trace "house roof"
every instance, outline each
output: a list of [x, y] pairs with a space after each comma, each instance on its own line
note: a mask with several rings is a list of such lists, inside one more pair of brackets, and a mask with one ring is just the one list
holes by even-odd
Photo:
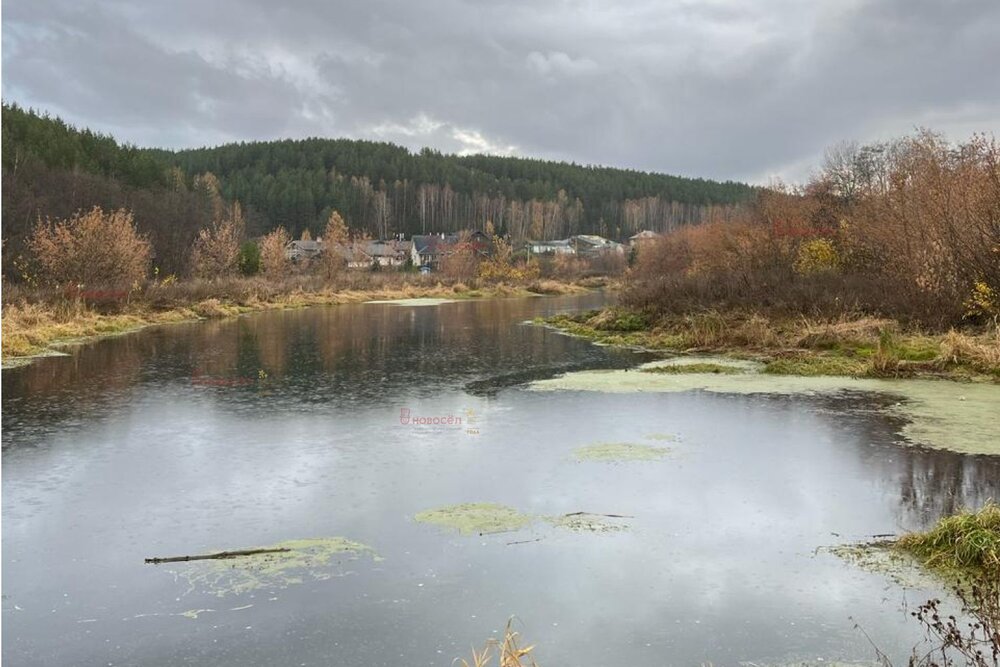
[[303, 240], [299, 239], [290, 241], [287, 247], [308, 251], [317, 251], [321, 250], [323, 246], [322, 242], [314, 240]]
[[561, 240], [554, 240], [532, 241], [526, 242], [530, 245], [535, 246], [564, 247], [571, 247], [571, 239], [563, 239]]
[[419, 254], [439, 254], [445, 247], [453, 245], [458, 242], [458, 235], [454, 234], [449, 234], [445, 235], [413, 235], [412, 242], [416, 247]]

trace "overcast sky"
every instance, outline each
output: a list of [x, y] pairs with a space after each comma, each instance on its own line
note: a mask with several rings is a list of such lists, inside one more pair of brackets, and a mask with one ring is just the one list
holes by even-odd
[[179, 148], [246, 140], [314, 136], [384, 139], [415, 148], [427, 145], [449, 152], [493, 152], [623, 166], [695, 176], [763, 182], [775, 175], [799, 180], [821, 159], [825, 147], [840, 140], [887, 138], [927, 125], [959, 140], [978, 130], [1000, 135], [1000, 0], [631, 0], [620, 2], [521, 0], [157, 0], [3, 0], [3, 97], [141, 145]]

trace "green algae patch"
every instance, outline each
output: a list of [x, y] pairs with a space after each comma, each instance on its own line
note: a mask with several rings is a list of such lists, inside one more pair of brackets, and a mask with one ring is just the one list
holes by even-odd
[[896, 549], [893, 541], [880, 541], [867, 543], [839, 545], [825, 548], [824, 550], [840, 558], [851, 565], [867, 572], [884, 576], [901, 587], [911, 589], [934, 590], [940, 588], [941, 582], [924, 569], [917, 559]]
[[574, 451], [575, 458], [579, 461], [616, 462], [639, 461], [657, 461], [668, 455], [671, 450], [665, 447], [633, 443], [599, 443], [578, 448]]
[[427, 298], [410, 298], [406, 299], [376, 300], [367, 301], [364, 303], [373, 304], [388, 304], [402, 306], [435, 306], [447, 303], [451, 303], [456, 301], [455, 299], [437, 298], [425, 297]]
[[544, 518], [546, 522], [555, 527], [581, 533], [613, 533], [628, 530], [628, 525], [615, 521], [611, 517], [586, 513], [575, 513], [577, 514], [564, 515]]
[[[961, 383], [945, 380], [893, 380], [822, 375], [812, 376], [777, 375], [753, 372], [734, 374], [699, 373], [672, 374], [637, 372], [622, 370], [593, 370], [568, 373], [558, 377], [532, 383], [528, 388], [537, 391], [585, 391], [609, 393], [670, 392], [704, 391], [723, 394], [830, 395], [846, 392], [867, 392], [898, 397], [898, 402], [886, 408], [887, 413], [903, 421], [899, 433], [908, 443], [972, 454], [1000, 455], [1000, 435], [996, 427], [996, 416], [1000, 411], [1000, 384], [980, 382]], [[658, 366], [665, 362], [640, 365], [639, 370]]]
[[643, 369], [642, 372], [655, 373], [671, 373], [673, 374], [692, 373], [738, 374], [748, 372], [731, 366], [713, 363], [692, 363], [690, 364], [683, 364], [667, 365]]
[[758, 372], [763, 369], [764, 365], [757, 361], [719, 356], [680, 356], [643, 365], [639, 368], [640, 372], [671, 374], [724, 374], [731, 375]]
[[464, 535], [499, 533], [519, 530], [532, 522], [532, 517], [507, 506], [491, 503], [468, 503], [448, 506], [424, 511], [414, 515], [416, 521], [455, 530]]
[[648, 440], [668, 442], [676, 442], [680, 440], [679, 436], [674, 434], [658, 433], [649, 433], [651, 434], [644, 435], [643, 438]]
[[191, 561], [179, 570], [174, 570], [174, 575], [190, 584], [187, 592], [200, 591], [220, 597], [242, 594], [262, 589], [267, 590], [281, 589], [308, 581], [321, 581], [336, 577], [335, 566], [345, 560], [355, 560], [364, 555], [374, 561], [381, 560], [370, 546], [341, 537], [290, 540], [259, 548], [274, 549], [288, 549], [288, 551], [265, 553], [231, 559]]

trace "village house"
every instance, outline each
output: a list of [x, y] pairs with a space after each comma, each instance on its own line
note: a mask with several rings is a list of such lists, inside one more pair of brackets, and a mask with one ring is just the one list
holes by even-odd
[[312, 259], [319, 256], [323, 251], [323, 244], [320, 239], [314, 240], [303, 240], [299, 239], [290, 241], [285, 247], [285, 255], [288, 260], [295, 262]]
[[576, 250], [572, 245], [569, 239], [563, 240], [541, 241], [530, 241], [526, 242], [526, 247], [529, 253], [535, 255], [562, 255], [575, 254]]
[[[455, 233], [443, 234], [445, 233], [426, 235], [416, 235], [412, 236], [413, 253], [417, 258], [416, 264], [422, 267], [428, 267], [433, 270], [438, 269], [443, 258], [456, 251], [459, 243], [463, 241], [463, 236]], [[479, 257], [491, 257], [493, 248], [492, 240], [486, 233], [476, 230], [464, 236], [464, 240]]]
[[624, 255], [625, 249], [623, 244], [595, 235], [576, 235], [569, 239], [576, 251], [577, 255], [588, 257], [599, 256], [610, 253], [615, 253]]
[[552, 255], [573, 254], [583, 256], [597, 256], [609, 253], [624, 254], [624, 245], [596, 235], [579, 235], [560, 240], [538, 241], [527, 241], [526, 246], [529, 253], [536, 255]]
[[654, 241], [660, 237], [660, 234], [649, 230], [643, 230], [629, 238], [629, 246], [635, 247], [643, 243]]

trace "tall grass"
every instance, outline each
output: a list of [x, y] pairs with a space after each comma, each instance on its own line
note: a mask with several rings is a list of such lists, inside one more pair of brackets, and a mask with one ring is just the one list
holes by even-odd
[[898, 540], [897, 547], [918, 557], [928, 566], [949, 569], [964, 569], [988, 572], [1000, 579], [1000, 506], [993, 502], [989, 502], [979, 510], [964, 512], [942, 519], [928, 532], [907, 534]]

